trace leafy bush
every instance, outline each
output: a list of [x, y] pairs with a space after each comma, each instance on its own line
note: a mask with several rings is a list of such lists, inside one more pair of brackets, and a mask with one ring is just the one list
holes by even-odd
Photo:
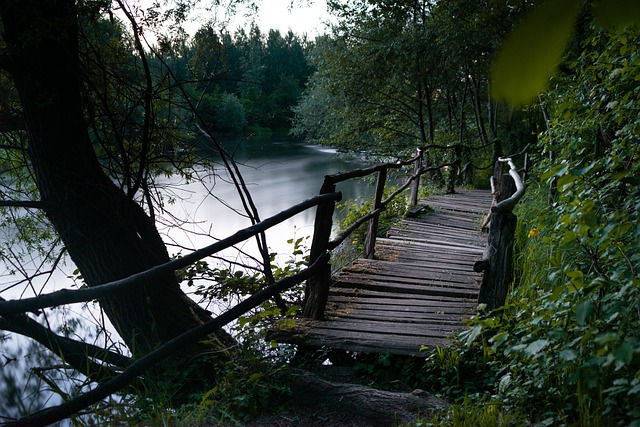
[[[638, 106], [640, 102], [640, 56], [637, 51], [640, 35], [635, 28], [615, 32], [595, 29], [589, 24], [584, 29], [577, 57], [566, 64], [571, 73], [554, 79], [554, 90], [543, 97], [549, 114], [548, 130], [541, 135], [542, 150], [538, 168], [540, 183], [529, 193], [518, 209], [517, 261], [515, 286], [505, 306], [488, 317], [473, 317], [469, 330], [460, 336], [464, 345], [446, 352], [464, 354], [476, 348], [484, 350], [472, 356], [489, 364], [489, 383], [482, 376], [475, 377], [476, 389], [486, 391], [475, 403], [467, 397], [462, 403], [468, 412], [478, 411], [488, 397], [504, 410], [520, 414], [522, 422], [540, 425], [640, 425], [640, 277], [640, 158]], [[427, 367], [442, 388], [459, 399], [471, 390], [458, 390], [458, 373], [465, 359], [452, 359], [433, 355]], [[443, 419], [443, 425], [457, 425], [450, 422], [458, 409], [454, 406]]]

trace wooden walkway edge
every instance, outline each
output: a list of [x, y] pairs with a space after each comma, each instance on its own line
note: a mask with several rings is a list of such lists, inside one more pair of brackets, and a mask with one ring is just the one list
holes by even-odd
[[418, 216], [404, 218], [389, 231], [387, 237], [376, 241], [375, 259], [358, 259], [352, 265], [345, 267], [334, 276], [324, 320], [297, 319], [294, 325], [272, 330], [270, 338], [277, 341], [319, 347], [326, 347], [358, 352], [387, 353], [418, 356], [424, 353], [421, 348], [447, 345], [454, 334], [464, 328], [463, 320], [471, 316], [476, 310], [482, 275], [473, 271], [474, 262], [481, 258], [488, 241], [480, 229], [483, 216], [490, 210], [492, 197], [489, 191], [460, 191], [456, 194], [430, 197], [419, 204], [426, 207]]

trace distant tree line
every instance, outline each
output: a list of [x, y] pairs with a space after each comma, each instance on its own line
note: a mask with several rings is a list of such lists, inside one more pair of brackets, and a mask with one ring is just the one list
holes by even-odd
[[209, 25], [204, 25], [191, 37], [187, 36], [161, 40], [158, 49], [165, 61], [169, 63], [178, 81], [186, 82], [186, 87], [200, 117], [215, 133], [234, 134], [245, 132], [286, 132], [290, 127], [293, 116], [292, 107], [296, 105], [312, 71], [311, 65], [307, 62], [306, 57], [313, 42], [290, 31], [283, 36], [278, 29], [263, 33], [257, 26], [252, 26], [247, 33], [243, 28], [234, 33], [218, 31]]

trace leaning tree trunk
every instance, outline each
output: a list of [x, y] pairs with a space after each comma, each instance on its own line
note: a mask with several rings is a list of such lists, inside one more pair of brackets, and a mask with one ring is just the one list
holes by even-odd
[[[20, 96], [29, 142], [28, 151], [41, 199], [46, 205], [45, 211], [87, 284], [93, 286], [129, 276], [169, 260], [167, 250], [153, 222], [140, 207], [111, 182], [103, 171], [93, 149], [84, 119], [80, 91], [81, 84], [78, 51], [77, 15], [74, 0], [2, 0], [0, 4], [7, 54], [6, 69], [13, 78]], [[135, 356], [144, 354], [172, 338], [200, 324], [207, 319], [208, 315], [182, 292], [174, 275], [169, 273], [150, 280], [132, 290], [123, 291], [99, 301], [106, 314]], [[211, 346], [200, 343], [184, 351], [188, 353], [211, 351]], [[214, 346], [218, 350], [233, 341], [223, 332]]]

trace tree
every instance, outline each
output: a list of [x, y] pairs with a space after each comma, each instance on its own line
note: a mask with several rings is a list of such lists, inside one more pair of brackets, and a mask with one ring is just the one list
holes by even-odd
[[[332, 36], [318, 40], [312, 57], [317, 71], [311, 78], [307, 91], [296, 110], [294, 132], [316, 140], [349, 149], [370, 148], [384, 154], [413, 149], [416, 145], [437, 144], [443, 146], [459, 146], [465, 161], [483, 156], [476, 152], [471, 156], [469, 148], [489, 145], [500, 139], [508, 140], [503, 149], [515, 151], [531, 141], [529, 128], [519, 133], [512, 130], [526, 126], [520, 116], [498, 106], [489, 96], [489, 69], [491, 60], [505, 34], [528, 6], [528, 1], [513, 5], [507, 2], [481, 2], [458, 0], [395, 2], [372, 0], [330, 3], [340, 20]], [[452, 154], [442, 151], [431, 160], [452, 158]]]
[[[24, 151], [40, 200], [18, 202], [14, 205], [36, 207], [42, 210], [89, 287], [126, 277], [169, 261], [168, 252], [151, 218], [136, 201], [136, 195], [146, 177], [145, 158], [151, 150], [152, 126], [147, 120], [152, 113], [149, 100], [151, 87], [147, 84], [142, 102], [144, 116], [141, 131], [138, 158], [126, 193], [109, 179], [99, 161], [87, 123], [85, 108], [87, 99], [82, 96], [85, 79], [78, 39], [80, 13], [91, 12], [92, 4], [77, 4], [72, 0], [54, 2], [33, 0], [29, 1], [4, 1], [0, 6], [3, 31], [2, 69], [9, 75], [19, 97], [20, 117], [28, 138], [28, 148], [3, 147], [8, 150]], [[209, 315], [182, 292], [175, 276], [171, 272], [157, 276], [141, 285], [99, 300], [101, 306], [135, 357], [143, 355], [171, 339], [209, 319]], [[194, 343], [182, 352], [183, 358], [215, 350], [222, 356], [235, 342], [225, 333], [221, 332], [207, 342]]]

